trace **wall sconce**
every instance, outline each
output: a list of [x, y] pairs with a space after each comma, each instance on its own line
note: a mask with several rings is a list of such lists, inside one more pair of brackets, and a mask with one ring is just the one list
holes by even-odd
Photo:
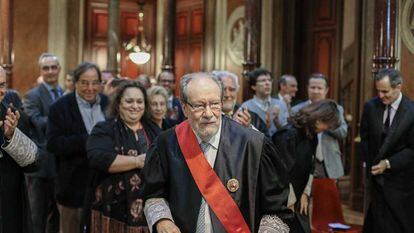
[[138, 21], [137, 25], [137, 34], [136, 38], [132, 38], [128, 43], [124, 43], [124, 47], [127, 52], [129, 52], [128, 58], [132, 60], [131, 61], [138, 65], [144, 64], [148, 62], [151, 56], [150, 54], [151, 46], [146, 40], [145, 38], [144, 27], [144, 6], [145, 2], [138, 1], [138, 10], [137, 17]]

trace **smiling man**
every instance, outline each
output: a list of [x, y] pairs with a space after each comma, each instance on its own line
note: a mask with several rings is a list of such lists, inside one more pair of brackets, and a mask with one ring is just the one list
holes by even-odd
[[76, 233], [80, 232], [80, 226], [81, 208], [83, 204], [86, 191], [89, 167], [86, 155], [86, 140], [95, 124], [100, 121], [105, 120], [104, 114], [104, 110], [107, 104], [107, 98], [103, 95], [98, 93], [101, 89], [101, 74], [99, 69], [94, 63], [84, 62], [77, 67], [73, 73], [75, 85], [75, 91], [62, 97], [51, 106], [48, 120], [47, 131], [47, 149], [55, 155], [57, 164], [56, 195], [60, 216], [60, 231], [63, 233]]
[[24, 102], [24, 110], [28, 116], [31, 123], [33, 135], [33, 139], [39, 147], [39, 156], [42, 158], [39, 163], [39, 168], [37, 172], [27, 174], [28, 189], [31, 195], [29, 196], [30, 204], [32, 210], [33, 230], [34, 233], [55, 233], [59, 232], [59, 216], [55, 198], [55, 187], [54, 182], [56, 174], [55, 167], [55, 158], [53, 154], [47, 152], [46, 145], [46, 128], [50, 105], [63, 95], [63, 90], [58, 84], [58, 77], [61, 69], [58, 58], [54, 55], [49, 53], [44, 53], [40, 55], [38, 62], [40, 75], [44, 81], [40, 84], [32, 89], [26, 94]]
[[375, 79], [375, 85], [377, 92], [377, 96], [369, 101], [365, 104], [361, 122], [361, 127], [360, 131], [362, 147], [362, 153], [365, 159], [368, 177], [367, 185], [369, 190], [368, 195], [369, 205], [364, 224], [364, 233], [375, 233], [398, 232], [405, 233], [414, 232], [413, 210], [414, 206], [414, 107], [410, 99], [405, 96], [401, 93], [403, 79], [400, 73], [393, 69], [384, 69], [379, 71]]
[[251, 129], [244, 127], [228, 118], [222, 118], [222, 103], [223, 93], [221, 84], [214, 75], [206, 73], [195, 73], [185, 75], [180, 82], [181, 100], [184, 112], [188, 119], [176, 127], [162, 133], [147, 153], [146, 162], [143, 171], [143, 194], [146, 201], [144, 210], [150, 229], [159, 233], [182, 232], [211, 233], [232, 232], [257, 232], [265, 229], [269, 232], [288, 232], [288, 226], [280, 219], [289, 215], [285, 205], [288, 196], [286, 169], [274, 147], [271, 143], [263, 134]]
[[222, 110], [223, 114], [231, 118], [246, 127], [253, 127], [262, 132], [267, 136], [268, 131], [265, 122], [254, 112], [250, 111], [246, 108], [241, 108], [239, 103], [237, 105], [237, 96], [239, 89], [238, 77], [233, 73], [226, 71], [215, 70], [211, 73], [216, 76], [223, 86], [223, 93]]
[[[326, 178], [337, 179], [345, 174], [342, 162], [340, 146], [340, 141], [345, 139], [347, 135], [348, 127], [344, 119], [344, 112], [343, 107], [338, 104], [337, 107], [339, 114], [340, 125], [338, 128], [324, 132], [318, 133], [318, 145], [315, 154], [315, 167], [314, 176], [317, 178]], [[329, 86], [327, 77], [320, 73], [312, 73], [308, 80], [308, 100], [296, 105], [292, 107], [292, 114], [295, 114], [305, 107], [314, 102], [326, 99], [329, 90]]]

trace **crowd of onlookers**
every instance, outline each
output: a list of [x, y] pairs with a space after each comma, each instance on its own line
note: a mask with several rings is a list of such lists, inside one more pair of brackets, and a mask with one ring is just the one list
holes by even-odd
[[[346, 138], [348, 126], [345, 121], [343, 108], [331, 100], [326, 100], [329, 89], [328, 77], [320, 73], [310, 74], [307, 85], [308, 99], [301, 102], [297, 100], [298, 83], [293, 75], [282, 75], [278, 80], [278, 93], [274, 95], [273, 84], [274, 78], [268, 70], [259, 68], [248, 73], [248, 84], [254, 93], [252, 98], [242, 103], [237, 102], [240, 78], [232, 72], [215, 70], [208, 73], [222, 85], [221, 100], [204, 104], [189, 102], [181, 89], [180, 97], [175, 96], [176, 77], [171, 71], [163, 71], [153, 80], [147, 75], [140, 75], [136, 79], [120, 78], [111, 72], [101, 71], [94, 63], [84, 62], [65, 77], [64, 88], [59, 85], [58, 78], [61, 71], [59, 60], [54, 54], [44, 53], [39, 58], [39, 75], [38, 84], [26, 93], [21, 101], [15, 91], [5, 89], [6, 82], [0, 84], [4, 122], [11, 126], [9, 132], [4, 125], [4, 136], [7, 143], [14, 137], [15, 129], [19, 129], [37, 145], [37, 159], [17, 166], [11, 158], [9, 166], [14, 166], [12, 184], [1, 189], [19, 190], [17, 198], [0, 193], [1, 209], [12, 207], [8, 218], [3, 212], [0, 221], [3, 232], [32, 232], [36, 233], [53, 232], [71, 233], [80, 232], [149, 232], [144, 214], [145, 204], [140, 192], [142, 179], [140, 172], [146, 163], [146, 153], [159, 135], [184, 121], [189, 114], [180, 106], [184, 103], [195, 112], [201, 112], [219, 110], [225, 119], [229, 118], [241, 125], [263, 133], [273, 144], [282, 157], [287, 170], [289, 196], [286, 201], [286, 207], [292, 210], [295, 216], [290, 224], [291, 232], [310, 232], [309, 207], [313, 180], [324, 178], [337, 179], [344, 175], [341, 154], [341, 142]], [[373, 175], [382, 174], [387, 169], [400, 166], [401, 160], [374, 160], [368, 165], [373, 166]], [[9, 156], [14, 159], [13, 152], [1, 152]], [[9, 171], [1, 166], [1, 176]], [[390, 126], [390, 119], [384, 116], [384, 121]], [[364, 129], [370, 128], [369, 122], [365, 122]], [[30, 227], [24, 223], [30, 219]], [[387, 72], [384, 77], [392, 76]]]

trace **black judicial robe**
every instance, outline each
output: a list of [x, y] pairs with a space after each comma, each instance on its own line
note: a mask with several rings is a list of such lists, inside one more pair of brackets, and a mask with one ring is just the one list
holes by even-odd
[[[287, 198], [289, 193], [286, 167], [272, 143], [260, 132], [245, 128], [227, 117], [223, 116], [220, 141], [214, 168], [216, 173], [225, 187], [229, 179], [236, 178], [240, 184], [240, 188], [234, 193], [229, 193], [239, 207], [246, 222], [252, 232], [257, 232], [262, 216], [275, 214], [284, 220], [291, 217], [290, 212], [286, 207]], [[195, 232], [198, 215], [202, 197], [191, 174], [180, 149], [175, 132], [175, 127], [160, 134], [158, 138], [148, 151], [145, 165], [143, 171], [143, 181], [142, 191], [145, 199], [154, 198], [164, 198], [168, 201], [175, 223], [181, 231], [190, 233]], [[225, 232], [224, 228], [210, 208], [213, 229], [214, 233]]]
[[[1, 153], [0, 160], [0, 233], [28, 233], [32, 232], [30, 210], [27, 191], [24, 176], [24, 172], [31, 172], [37, 169], [36, 162], [25, 167], [20, 167], [4, 150], [0, 148]], [[14, 105], [13, 109], [16, 110], [21, 107], [21, 102], [16, 92], [10, 91], [9, 89], [0, 105], [0, 120], [4, 120], [4, 115], [10, 103]], [[18, 111], [21, 115], [17, 127], [28, 136], [30, 136], [28, 119], [22, 110]], [[0, 130], [0, 146], [4, 143], [3, 127]]]

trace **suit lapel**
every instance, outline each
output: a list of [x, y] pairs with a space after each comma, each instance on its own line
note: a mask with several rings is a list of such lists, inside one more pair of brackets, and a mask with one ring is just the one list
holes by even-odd
[[70, 103], [71, 101], [70, 107], [71, 111], [70, 112], [72, 115], [75, 122], [81, 122], [80, 127], [83, 133], [87, 133], [87, 132], [84, 121], [83, 120], [79, 107], [76, 99], [76, 95], [74, 91], [73, 93], [70, 94]]
[[47, 88], [44, 84], [41, 84], [39, 87], [40, 95], [42, 99], [42, 101], [48, 105], [48, 107], [51, 103], [52, 105], [53, 100], [50, 93]]

